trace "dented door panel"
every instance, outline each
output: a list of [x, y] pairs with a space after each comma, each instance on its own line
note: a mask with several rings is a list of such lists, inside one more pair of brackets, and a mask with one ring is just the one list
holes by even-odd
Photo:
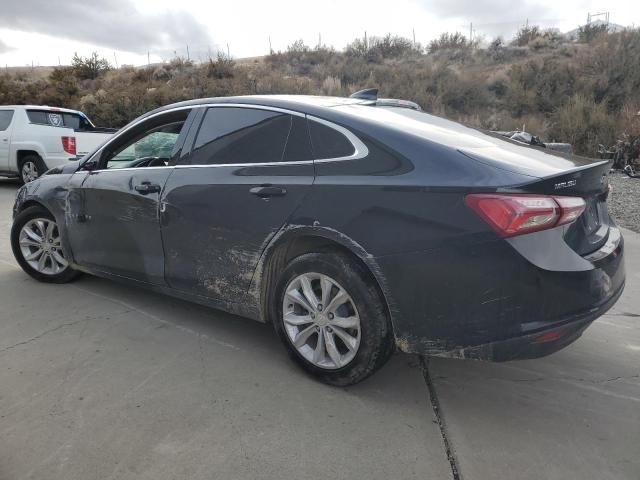
[[[175, 289], [226, 301], [243, 302], [262, 251], [276, 232], [283, 226], [301, 203], [313, 183], [313, 164], [308, 162], [295, 165], [213, 166], [193, 166], [177, 167], [166, 186], [162, 201], [162, 235], [165, 251], [165, 267], [167, 283]], [[281, 189], [282, 194], [262, 198], [255, 190], [261, 188]]]
[[70, 191], [67, 225], [71, 250], [76, 263], [83, 267], [157, 285], [164, 284], [164, 258], [159, 225], [159, 191], [145, 191], [143, 186], [157, 186], [161, 189], [174, 167], [96, 171], [87, 174], [81, 186]]

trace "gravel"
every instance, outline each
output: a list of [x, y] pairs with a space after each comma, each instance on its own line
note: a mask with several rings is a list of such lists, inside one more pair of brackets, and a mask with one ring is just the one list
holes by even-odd
[[612, 172], [609, 176], [609, 180], [612, 190], [608, 200], [609, 211], [614, 218], [617, 224], [640, 233], [640, 178], [632, 178], [623, 173], [617, 172]]

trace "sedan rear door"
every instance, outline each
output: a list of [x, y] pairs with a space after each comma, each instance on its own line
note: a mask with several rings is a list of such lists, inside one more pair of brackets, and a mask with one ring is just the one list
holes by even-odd
[[169, 178], [162, 197], [162, 234], [165, 251], [165, 272], [167, 283], [178, 290], [227, 302], [241, 302], [248, 290], [261, 253], [270, 240], [287, 221], [304, 199], [314, 180], [314, 168], [305, 115], [253, 106], [219, 106], [209, 107], [204, 115], [191, 152]]

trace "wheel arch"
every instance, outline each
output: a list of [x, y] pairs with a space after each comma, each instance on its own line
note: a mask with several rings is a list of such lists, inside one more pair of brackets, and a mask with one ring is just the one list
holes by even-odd
[[21, 161], [25, 158], [32, 155], [39, 157], [43, 162], [43, 158], [42, 156], [37, 150], [29, 149], [18, 149], [16, 152], [16, 167], [19, 168], [20, 164]]
[[360, 244], [349, 237], [333, 229], [328, 228], [303, 226], [299, 227], [290, 226], [283, 229], [273, 238], [264, 250], [252, 281], [250, 289], [250, 293], [258, 300], [261, 321], [269, 322], [273, 315], [273, 302], [269, 301], [274, 293], [280, 274], [291, 260], [302, 254], [321, 251], [339, 251], [352, 257], [362, 266], [376, 286], [380, 294], [395, 334], [395, 320], [397, 313], [383, 274], [374, 257], [365, 250]]
[[37, 200], [29, 199], [20, 204], [18, 208], [15, 213], [17, 214], [27, 209], [28, 208], [36, 206], [44, 209], [51, 213], [53, 216], [53, 214], [49, 208], [43, 203]]

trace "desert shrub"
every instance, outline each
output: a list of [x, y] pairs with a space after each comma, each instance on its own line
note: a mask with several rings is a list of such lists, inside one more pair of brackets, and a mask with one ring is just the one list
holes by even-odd
[[218, 52], [216, 60], [210, 58], [206, 66], [207, 72], [207, 76], [219, 79], [234, 77], [234, 70], [235, 64], [234, 60], [223, 52]]
[[496, 62], [502, 62], [505, 58], [505, 46], [504, 41], [502, 37], [497, 37], [491, 41], [487, 49], [487, 52], [492, 60]]
[[419, 44], [415, 44], [409, 39], [399, 36], [393, 36], [389, 34], [383, 37], [371, 37], [369, 44], [369, 48], [375, 52], [381, 57], [385, 59], [394, 58], [401, 58], [413, 55], [411, 54], [421, 53], [422, 48]]
[[327, 95], [338, 95], [342, 89], [342, 85], [339, 77], [329, 76], [322, 82], [321, 89], [322, 94]]
[[333, 48], [320, 45], [314, 48], [307, 45], [302, 40], [298, 40], [288, 46], [285, 52], [272, 53], [265, 57], [265, 63], [271, 67], [271, 70], [279, 71], [291, 75], [308, 75], [319, 66], [326, 66], [332, 63], [335, 59], [336, 53]]
[[578, 41], [584, 43], [589, 43], [601, 36], [607, 34], [609, 30], [608, 24], [604, 23], [596, 23], [592, 24], [588, 24], [578, 27]]
[[488, 91], [493, 93], [498, 97], [504, 97], [508, 91], [509, 85], [509, 78], [504, 71], [498, 71], [493, 74], [487, 78], [486, 83], [486, 87]]
[[106, 59], [100, 58], [97, 52], [93, 52], [89, 57], [83, 57], [75, 53], [72, 60], [72, 68], [75, 75], [78, 79], [94, 79], [104, 72], [111, 70], [111, 65]]
[[613, 143], [616, 137], [616, 122], [614, 117], [608, 115], [606, 105], [596, 102], [592, 99], [582, 94], [576, 94], [564, 105], [559, 108], [553, 116], [554, 123], [549, 133], [555, 138], [570, 142], [576, 153], [589, 156], [595, 156], [599, 144], [609, 145]]
[[631, 103], [623, 106], [620, 116], [620, 129], [622, 133], [633, 138], [640, 138], [640, 103]]
[[507, 74], [510, 80], [509, 85], [509, 91], [505, 101], [514, 115], [539, 112], [550, 114], [570, 96], [574, 93], [577, 80], [579, 75], [572, 64], [551, 58], [538, 58], [522, 63], [514, 64], [509, 70]]
[[453, 33], [444, 33], [438, 38], [431, 41], [428, 46], [427, 49], [430, 54], [443, 50], [465, 50], [473, 48], [476, 44], [476, 43], [467, 39], [464, 35], [459, 32]]
[[[178, 56], [160, 65], [113, 69], [101, 68], [89, 74], [81, 73], [80, 64], [55, 68], [47, 77], [27, 69], [3, 70], [0, 74], [0, 104], [47, 104], [82, 109], [99, 125], [120, 127], [139, 115], [159, 106], [191, 98], [230, 95], [284, 93], [347, 95], [362, 88], [377, 87], [383, 96], [409, 99], [418, 102], [425, 110], [486, 128], [513, 129], [525, 124], [531, 133], [560, 141], [571, 141], [578, 152], [589, 154], [595, 142], [606, 143], [633, 129], [635, 118], [627, 112], [640, 105], [640, 31], [636, 29], [594, 36], [589, 44], [568, 42], [557, 32], [530, 27], [507, 46], [502, 39], [495, 39], [485, 49], [469, 41], [461, 33], [445, 34], [429, 44], [427, 55], [422, 48], [405, 38], [391, 36], [355, 39], [343, 53], [324, 46], [309, 47], [301, 41], [293, 42], [285, 51], [274, 53], [254, 62], [235, 61], [222, 55], [200, 64]], [[89, 67], [97, 60], [97, 56], [90, 56]]]
[[72, 67], [56, 67], [48, 77], [48, 81], [42, 94], [42, 103], [61, 106], [69, 106], [73, 104], [79, 91], [78, 85], [75, 79], [74, 71]]
[[528, 25], [518, 30], [516, 34], [512, 43], [517, 46], [526, 46], [532, 41], [537, 38], [541, 36], [541, 31], [539, 27], [535, 25], [529, 26]]
[[386, 59], [396, 59], [410, 57], [422, 54], [422, 46], [404, 37], [389, 34], [383, 37], [371, 37], [367, 39], [356, 39], [347, 46], [345, 52], [347, 56], [361, 58], [365, 59], [370, 62], [381, 62]]

